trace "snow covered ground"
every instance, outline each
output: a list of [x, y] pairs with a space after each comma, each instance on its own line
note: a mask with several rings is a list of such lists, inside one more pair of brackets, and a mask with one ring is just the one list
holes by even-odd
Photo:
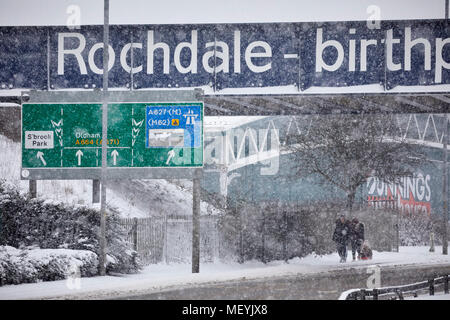
[[[373, 265], [384, 266], [393, 266], [423, 264], [431, 265], [450, 264], [450, 256], [441, 254], [441, 247], [437, 247], [434, 253], [429, 252], [429, 247], [401, 247], [399, 253], [391, 252], [374, 252], [374, 260], [350, 262], [344, 264], [338, 263], [339, 259], [336, 253], [323, 256], [310, 255], [304, 258], [293, 258], [286, 263], [282, 261], [276, 261], [265, 264], [260, 262], [250, 261], [243, 264], [218, 262], [201, 265], [199, 274], [191, 274], [191, 264], [162, 264], [149, 265], [140, 274], [84, 278], [78, 280], [78, 286], [74, 286], [74, 279], [49, 282], [31, 284], [11, 285], [0, 287], [0, 299], [31, 299], [54, 298], [92, 299], [103, 297], [108, 293], [120, 295], [129, 294], [136, 294], [145, 290], [157, 290], [167, 288], [185, 287], [193, 284], [212, 283], [243, 279], [254, 279], [294, 275], [299, 274], [308, 274], [353, 268], [366, 268]], [[443, 298], [436, 292], [436, 298]]]
[[[180, 185], [175, 184], [165, 180], [135, 180], [131, 182], [118, 182], [123, 188], [119, 186], [107, 188], [107, 206], [118, 210], [121, 216], [129, 218], [134, 217], [141, 218], [156, 214], [160, 215], [165, 213], [170, 214], [179, 212], [183, 214], [189, 211], [192, 206], [192, 181], [187, 181]], [[95, 206], [92, 202], [92, 180], [40, 180], [37, 184], [39, 198], [75, 205]], [[0, 134], [0, 179], [5, 179], [9, 183], [19, 188], [22, 193], [27, 193], [29, 188], [28, 181], [20, 179], [21, 159], [21, 145]], [[218, 213], [218, 209], [205, 202], [201, 202], [201, 214]], [[154, 204], [149, 207], [149, 203]]]

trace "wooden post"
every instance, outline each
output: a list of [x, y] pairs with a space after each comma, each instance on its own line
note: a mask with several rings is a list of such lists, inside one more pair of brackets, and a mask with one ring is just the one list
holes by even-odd
[[29, 194], [30, 198], [36, 198], [37, 196], [37, 180], [29, 180]]
[[373, 289], [373, 300], [378, 300], [378, 289]]
[[366, 300], [366, 291], [367, 290], [364, 289], [360, 290], [360, 300]]
[[447, 294], [449, 293], [449, 277], [450, 276], [446, 275], [444, 277], [444, 293]]
[[95, 179], [93, 180], [92, 181], [92, 203], [99, 203], [100, 201], [100, 180], [96, 179]]
[[135, 218], [133, 218], [133, 225], [132, 229], [133, 233], [133, 248], [137, 253], [138, 246], [137, 246], [138, 228], [138, 220], [135, 216]]
[[396, 231], [395, 229], [396, 235], [396, 252], [399, 252], [400, 242], [399, 227], [400, 229], [400, 220], [399, 218], [400, 214], [399, 210], [395, 208], [395, 198], [394, 201], [393, 206], [393, 210], [395, 210], [396, 214]]
[[288, 225], [287, 210], [283, 210], [283, 222], [284, 226], [283, 235], [283, 257], [285, 262], [289, 261], [288, 260], [287, 246], [288, 230]]
[[261, 231], [262, 237], [262, 250], [262, 262], [265, 263], [266, 263], [265, 254], [265, 214], [264, 212], [266, 208], [265, 207], [262, 211], [262, 233]]
[[430, 247], [429, 251], [431, 252], [435, 252], [435, 245], [434, 232], [431, 232], [430, 237]]
[[200, 180], [198, 177], [194, 177], [193, 182], [193, 201], [192, 232], [192, 273], [199, 273], [200, 265]]
[[[244, 245], [243, 230], [243, 226], [242, 211], [244, 210], [239, 210], [239, 262], [242, 263], [244, 262]], [[237, 207], [236, 205], [235, 208]]]
[[434, 284], [434, 279], [430, 279], [429, 282], [429, 292], [430, 296], [433, 296], [435, 291]]

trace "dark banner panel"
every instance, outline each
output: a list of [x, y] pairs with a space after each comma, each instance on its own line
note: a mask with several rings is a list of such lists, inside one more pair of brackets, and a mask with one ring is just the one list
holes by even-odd
[[40, 90], [47, 89], [47, 64], [47, 43], [48, 29], [44, 27], [0, 27], [0, 88], [4, 89], [23, 88], [38, 89]]
[[[423, 92], [436, 90], [433, 86], [450, 83], [450, 27], [446, 20], [412, 20], [408, 21], [384, 21], [377, 30], [365, 21], [346, 22], [294, 23], [174, 25], [110, 25], [110, 42], [109, 85], [113, 88], [187, 88], [202, 87], [212, 92], [243, 93], [238, 89], [265, 88], [262, 93], [283, 93], [283, 87], [290, 93], [301, 92], [310, 88], [342, 88], [342, 92], [350, 92], [348, 88], [364, 86], [355, 92], [386, 92], [398, 86], [420, 86]], [[103, 25], [70, 29], [66, 27], [0, 27], [0, 88], [5, 89], [19, 88], [32, 89], [49, 89], [93, 88], [102, 86]]]

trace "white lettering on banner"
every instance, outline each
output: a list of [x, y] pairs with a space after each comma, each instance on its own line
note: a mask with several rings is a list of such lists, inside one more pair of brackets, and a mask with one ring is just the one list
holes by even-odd
[[[271, 67], [271, 62], [267, 63], [267, 64], [262, 66], [258, 66], [253, 63], [252, 58], [267, 58], [272, 57], [272, 51], [270, 46], [267, 42], [261, 41], [257, 41], [250, 43], [245, 52], [245, 60], [247, 65], [250, 70], [256, 73], [261, 73], [266, 71], [270, 69]], [[265, 50], [262, 52], [253, 52], [253, 49], [258, 47], [262, 48]]]
[[375, 46], [378, 44], [377, 40], [373, 39], [369, 40], [365, 39], [361, 39], [360, 59], [360, 71], [367, 71], [367, 50], [368, 46]]
[[[323, 43], [323, 31], [322, 27], [317, 29], [316, 44], [316, 72], [322, 72], [322, 69], [333, 72], [339, 69], [342, 64], [344, 60], [344, 50], [342, 44], [335, 40], [328, 40]], [[335, 62], [331, 65], [326, 64], [323, 59], [323, 50], [328, 47], [334, 47], [337, 51], [338, 55]]]
[[411, 40], [411, 28], [407, 27], [406, 29], [405, 27], [405, 70], [407, 71], [411, 71], [411, 53], [412, 47], [417, 46], [415, 45], [421, 44], [424, 46], [425, 62], [425, 70], [431, 70], [431, 47], [430, 42], [426, 39], [422, 38], [418, 38], [414, 40]]
[[[193, 30], [191, 33], [191, 42], [182, 42], [177, 45], [175, 49], [174, 56], [174, 62], [176, 67], [179, 72], [184, 74], [190, 72], [196, 75], [197, 71], [197, 30]], [[190, 53], [191, 60], [189, 66], [183, 67], [180, 60], [181, 52], [184, 48], [190, 50], [191, 54]]]
[[[356, 40], [352, 39], [353, 40], [349, 40], [349, 70], [350, 72], [354, 72], [356, 67], [356, 57], [355, 59], [356, 53]], [[355, 34], [356, 33], [356, 29], [353, 28], [349, 30], [350, 35], [351, 34]]]
[[[80, 53], [85, 49], [86, 43], [85, 37], [79, 33], [58, 33], [58, 75], [64, 75], [64, 69], [65, 55], [71, 54], [75, 56], [77, 60], [80, 70], [80, 74], [87, 74], [87, 71], [85, 63]], [[65, 39], [70, 37], [79, 39], [79, 47], [72, 49], [65, 49]]]
[[[233, 30], [232, 38], [227, 42], [217, 39], [204, 43], [199, 43], [198, 30], [191, 30], [186, 40], [178, 43], [167, 43], [161, 40], [161, 34], [152, 30], [147, 30], [147, 35], [145, 52], [143, 42], [125, 43], [122, 48], [116, 48], [120, 54], [120, 66], [126, 73], [140, 73], [146, 65], [146, 74], [169, 74], [175, 72], [182, 74], [197, 74], [203, 71], [209, 73], [231, 73], [238, 74], [242, 72], [241, 62], [245, 61], [248, 71], [254, 73], [262, 73], [272, 69], [273, 57], [295, 57], [287, 52], [273, 52], [274, 48], [267, 42], [260, 39], [249, 43], [241, 47], [242, 39], [241, 30]], [[394, 37], [394, 29], [386, 30], [381, 43], [376, 39], [357, 38], [357, 28], [349, 28], [347, 34], [338, 34], [339, 39], [330, 38], [336, 33], [325, 33], [323, 28], [317, 28], [315, 36], [315, 72], [320, 73], [324, 71], [335, 72], [341, 69], [344, 64], [349, 72], [368, 72], [368, 59], [380, 59], [374, 53], [378, 45], [384, 45], [386, 64], [388, 71], [411, 71], [414, 66], [412, 62], [413, 53], [418, 52], [423, 58], [423, 70], [428, 71], [434, 70], [434, 84], [441, 84], [443, 70], [450, 70], [450, 62], [443, 59], [446, 55], [445, 49], [449, 50], [450, 38], [438, 38], [434, 39], [414, 36], [417, 32], [410, 27], [405, 27], [403, 31], [404, 39]], [[90, 48], [86, 48], [86, 39], [84, 35], [78, 32], [66, 33], [58, 33], [57, 57], [58, 69], [58, 75], [64, 75], [66, 62], [71, 63], [75, 60], [82, 76], [87, 74], [86, 61], [93, 73], [102, 74], [103, 70], [95, 64], [94, 57], [97, 51], [103, 47], [103, 43], [94, 43]], [[132, 47], [137, 49], [145, 55], [139, 65], [130, 66], [127, 61]], [[109, 70], [114, 67], [116, 53], [113, 48], [109, 46]], [[329, 51], [334, 51], [334, 58], [332, 62], [325, 58]], [[155, 70], [155, 58], [158, 62], [163, 70]], [[230, 62], [233, 58], [233, 70], [230, 70]], [[341, 38], [347, 39], [345, 44]]]
[[386, 56], [387, 66], [390, 71], [397, 71], [401, 69], [402, 67], [401, 63], [394, 63], [393, 60], [393, 48], [395, 44], [400, 44], [400, 39], [394, 39], [393, 36], [393, 29], [391, 29], [387, 31], [386, 44], [387, 58]]
[[450, 44], [450, 38], [447, 38], [443, 40], [442, 38], [437, 38], [436, 41], [436, 56], [435, 77], [435, 83], [441, 83], [442, 81], [442, 68], [449, 69], [450, 69], [450, 62], [446, 62], [443, 58], [443, 49], [445, 45]]
[[128, 65], [126, 58], [127, 58], [127, 55], [130, 50], [131, 46], [133, 46], [133, 50], [135, 48], [142, 49], [142, 43], [127, 43], [123, 48], [121, 51], [120, 56], [120, 62], [122, 67], [125, 71], [129, 73], [131, 72], [134, 74], [142, 71], [143, 69], [142, 65], [136, 67], [132, 67]]
[[[97, 43], [92, 46], [92, 47], [89, 52], [88, 56], [88, 60], [89, 66], [92, 71], [97, 74], [103, 74], [103, 68], [101, 69], [96, 66], [94, 59], [95, 54], [97, 50], [102, 49], [103, 51], [103, 43]], [[109, 44], [108, 46], [109, 57], [108, 64], [108, 71], [110, 71], [114, 64], [115, 57], [115, 53], [113, 49]]]
[[148, 31], [147, 46], [147, 74], [154, 74], [154, 53], [156, 49], [162, 49], [164, 54], [163, 61], [164, 61], [163, 68], [163, 74], [169, 74], [170, 70], [170, 49], [168, 44], [162, 42], [154, 44], [154, 30]]
[[[64, 59], [65, 55], [74, 55], [77, 60], [81, 74], [87, 74], [86, 65], [82, 55], [86, 45], [86, 39], [81, 33], [58, 33], [58, 74], [64, 75]], [[194, 74], [198, 73], [197, 61], [198, 51], [198, 30], [191, 30], [191, 42], [181, 42], [175, 47], [173, 59], [173, 64], [178, 72], [183, 74], [190, 73]], [[222, 61], [215, 69], [216, 73], [220, 72], [229, 73], [230, 50], [228, 44], [222, 41], [206, 42], [205, 49], [213, 49], [205, 52], [202, 57], [202, 65], [204, 70], [209, 73], [214, 73], [214, 65], [210, 66], [210, 59], [214, 57]], [[154, 68], [154, 62], [157, 50], [162, 50], [163, 74], [170, 74], [170, 69], [171, 61], [170, 56], [171, 50], [169, 44], [162, 42], [155, 42], [155, 33], [152, 29], [147, 32], [147, 57], [146, 70], [147, 74], [153, 74], [157, 72]], [[261, 73], [270, 69], [272, 65], [270, 61], [263, 65], [256, 65], [252, 60], [256, 58], [272, 58], [272, 49], [268, 42], [262, 41], [254, 41], [247, 46], [244, 56], [247, 66], [252, 72]], [[126, 60], [131, 47], [140, 49], [144, 48], [141, 42], [126, 43], [120, 52], [120, 66], [128, 73], [137, 73], [143, 70], [143, 65], [131, 67]], [[234, 30], [234, 66], [234, 73], [241, 73], [241, 51], [240, 47], [241, 39], [240, 30]], [[103, 48], [103, 43], [96, 43], [90, 49], [88, 55], [88, 63], [91, 70], [98, 75], [104, 72], [94, 63], [94, 56], [97, 50]], [[78, 38], [80, 43], [78, 47], [70, 49], [66, 49], [64, 45], [64, 39], [69, 37]], [[109, 45], [109, 51], [110, 57], [108, 67], [109, 71], [114, 66], [115, 60], [115, 53], [113, 48]], [[181, 59], [182, 53], [190, 51], [190, 60], [187, 66], [182, 65]]]
[[241, 55], [240, 48], [240, 32], [241, 31], [238, 30], [234, 31], [234, 73], [239, 73], [241, 72], [240, 59]]
[[[215, 68], [216, 73], [220, 72], [229, 73], [229, 49], [228, 45], [224, 42], [220, 41], [216, 41], [215, 46], [216, 49], [211, 51], [206, 52], [203, 56], [202, 61], [203, 68], [209, 73], [214, 73], [214, 67], [209, 66], [209, 59], [214, 57], [221, 59], [222, 63]], [[209, 42], [205, 44], [205, 48], [214, 47], [214, 42]], [[220, 47], [222, 51], [217, 50], [218, 47]]]

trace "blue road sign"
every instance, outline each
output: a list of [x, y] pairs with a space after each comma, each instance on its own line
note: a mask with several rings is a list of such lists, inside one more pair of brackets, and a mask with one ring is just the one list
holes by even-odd
[[201, 146], [202, 122], [202, 113], [201, 106], [197, 104], [159, 104], [154, 104], [146, 106], [146, 148], [197, 148]]

